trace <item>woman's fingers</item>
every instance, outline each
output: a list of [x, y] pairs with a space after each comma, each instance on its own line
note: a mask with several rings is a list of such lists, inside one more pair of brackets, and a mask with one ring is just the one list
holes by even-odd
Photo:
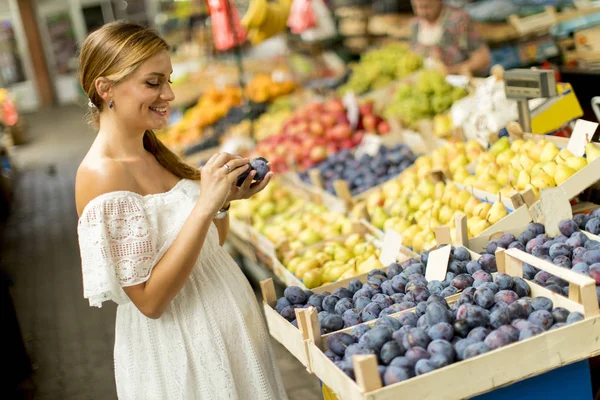
[[252, 170], [248, 175], [240, 187], [240, 190], [245, 191], [249, 190], [255, 175], [256, 175], [256, 171], [254, 170]]
[[224, 165], [228, 165], [231, 171], [235, 170], [237, 168], [248, 165], [250, 160], [239, 157], [241, 158], [235, 158], [231, 160], [230, 160]]
[[267, 186], [274, 174], [270, 171], [263, 180], [253, 185], [249, 188], [250, 192], [250, 196], [247, 197], [249, 197], [259, 192], [265, 188]]

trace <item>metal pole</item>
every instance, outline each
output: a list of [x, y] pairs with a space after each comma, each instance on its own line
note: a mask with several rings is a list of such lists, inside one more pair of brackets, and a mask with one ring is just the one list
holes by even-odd
[[519, 121], [524, 132], [527, 133], [531, 133], [531, 116], [528, 103], [528, 99], [520, 99], [517, 101], [518, 105]]

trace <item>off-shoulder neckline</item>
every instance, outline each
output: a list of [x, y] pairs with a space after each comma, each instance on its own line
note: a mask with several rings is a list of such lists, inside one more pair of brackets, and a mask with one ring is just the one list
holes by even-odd
[[83, 210], [80, 217], [81, 218], [85, 215], [87, 210], [96, 203], [106, 198], [114, 197], [118, 195], [130, 195], [137, 198], [144, 200], [151, 198], [160, 197], [166, 196], [174, 192], [185, 182], [189, 180], [184, 178], [180, 180], [169, 190], [165, 192], [142, 195], [136, 192], [127, 190], [120, 190], [108, 192], [102, 194], [90, 200]]

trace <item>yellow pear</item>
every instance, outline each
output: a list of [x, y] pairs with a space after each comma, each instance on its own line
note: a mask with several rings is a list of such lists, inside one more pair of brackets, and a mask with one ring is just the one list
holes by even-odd
[[574, 156], [569, 158], [566, 160], [566, 165], [573, 169], [573, 170], [578, 171], [587, 166], [587, 160], [583, 157], [578, 156]]
[[503, 187], [509, 184], [509, 180], [508, 169], [506, 168], [501, 168], [498, 172], [497, 176], [496, 177], [496, 181]]
[[535, 164], [531, 171], [531, 176], [533, 176], [537, 175], [542, 168], [543, 164], [543, 162], [540, 162]]
[[495, 157], [505, 150], [509, 148], [510, 148], [511, 145], [509, 141], [509, 137], [508, 136], [504, 136], [494, 143], [491, 147], [489, 151], [489, 152]]
[[445, 187], [445, 186], [444, 182], [440, 181], [438, 182], [436, 182], [434, 186], [434, 197], [437, 199], [441, 199], [443, 195]]
[[557, 186], [552, 176], [548, 174], [542, 169], [531, 179], [531, 184], [535, 187], [540, 190], [547, 188], [553, 187]]
[[585, 150], [588, 163], [590, 163], [595, 160], [595, 159], [600, 158], [600, 149], [595, 146], [594, 143], [591, 142], [586, 145]]
[[306, 288], [311, 289], [321, 286], [322, 282], [321, 277], [321, 273], [319, 270], [315, 269], [314, 270], [310, 270], [305, 273], [303, 277], [303, 282], [306, 287]]
[[481, 203], [475, 206], [473, 212], [473, 216], [478, 217], [482, 219], [485, 219], [488, 213], [492, 206], [492, 204], [485, 202], [481, 202]]
[[461, 190], [458, 194], [458, 195], [454, 197], [452, 203], [451, 202], [452, 207], [456, 210], [464, 210], [466, 204], [472, 195], [467, 191], [465, 190]]
[[555, 175], [558, 164], [556, 162], [552, 161], [548, 161], [542, 165], [542, 170], [546, 172], [548, 175], [553, 176]]
[[451, 207], [447, 205], [443, 205], [439, 210], [438, 219], [440, 223], [445, 224], [449, 222], [451, 220], [453, 211], [452, 211]]
[[565, 149], [560, 150], [559, 154], [556, 156], [554, 161], [555, 161], [559, 164], [565, 164], [567, 159], [572, 157], [574, 156], [567, 148], [563, 148]]
[[320, 266], [319, 262], [316, 260], [313, 259], [309, 260], [305, 260], [299, 263], [299, 264], [296, 269], [295, 276], [301, 279], [302, 279], [305, 273], [313, 269], [319, 268]]
[[292, 258], [286, 265], [286, 267], [290, 272], [295, 273], [299, 264], [305, 259], [302, 257], [294, 257], [296, 258]]
[[468, 140], [465, 147], [465, 151], [469, 160], [474, 161], [483, 151], [483, 149], [480, 144], [475, 140], [472, 139]]
[[478, 219], [473, 222], [471, 226], [468, 226], [469, 231], [472, 237], [473, 236], [477, 236], [479, 235], [489, 227], [492, 225], [485, 219]]
[[532, 159], [527, 155], [523, 154], [519, 157], [519, 161], [523, 169], [529, 173], [531, 173], [532, 170], [536, 163], [537, 162]]
[[467, 177], [463, 182], [464, 185], [468, 187], [469, 186], [474, 186], [476, 181], [476, 177], [471, 175], [472, 176]]
[[513, 141], [510, 148], [515, 154], [520, 152], [521, 147], [525, 144], [525, 141], [522, 139], [518, 139]]
[[491, 181], [484, 186], [483, 190], [489, 193], [496, 194], [498, 194], [500, 190], [501, 190], [503, 186], [499, 183], [494, 181]]
[[472, 195], [465, 205], [464, 210], [465, 214], [469, 217], [473, 216], [473, 212], [475, 207], [476, 206], [482, 202], [475, 197], [473, 196]]
[[561, 184], [574, 174], [576, 171], [568, 166], [563, 164], [559, 164], [557, 168], [554, 178], [556, 185], [560, 185]]
[[508, 212], [501, 201], [496, 201], [492, 206], [489, 211], [486, 217], [487, 221], [491, 223], [489, 224], [494, 224], [499, 221], [507, 215], [508, 215]]
[[516, 184], [517, 189], [522, 190], [523, 190], [528, 183], [530, 183], [531, 177], [530, 179], [530, 175], [524, 170], [520, 170], [518, 178]]
[[543, 148], [540, 155], [539, 160], [542, 162], [546, 162], [553, 161], [559, 153], [560, 151], [556, 145], [554, 143], [548, 142]]
[[508, 149], [500, 153], [496, 158], [496, 163], [502, 166], [507, 166], [513, 158], [514, 157], [516, 153], [510, 149]]

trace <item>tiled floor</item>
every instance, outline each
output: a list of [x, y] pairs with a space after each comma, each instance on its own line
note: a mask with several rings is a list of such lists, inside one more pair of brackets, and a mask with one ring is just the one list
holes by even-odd
[[[16, 159], [22, 170], [17, 186], [14, 210], [2, 232], [2, 261], [15, 282], [11, 291], [27, 349], [34, 365], [33, 381], [36, 387], [35, 399], [47, 400], [95, 399], [102, 400], [116, 398], [112, 365], [112, 351], [114, 335], [115, 304], [106, 304], [100, 309], [91, 309], [83, 298], [76, 229], [77, 220], [73, 197], [75, 168], [93, 139], [93, 132], [83, 124], [83, 110], [72, 107], [44, 111], [35, 115], [27, 116], [28, 128], [32, 141], [16, 151]], [[276, 353], [290, 399], [307, 400], [320, 398], [318, 383], [284, 348], [274, 342]]]

